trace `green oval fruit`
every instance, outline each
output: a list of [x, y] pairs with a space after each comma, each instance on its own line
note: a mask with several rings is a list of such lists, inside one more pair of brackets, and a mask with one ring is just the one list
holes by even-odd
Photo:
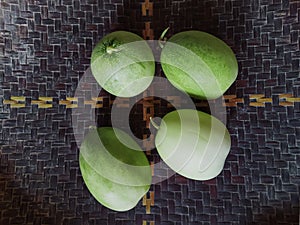
[[225, 42], [210, 34], [199, 31], [186, 31], [174, 35], [168, 40], [163, 48], [161, 55], [161, 62], [163, 71], [170, 82], [177, 88], [187, 93], [192, 96], [202, 99], [215, 99], [223, 95], [228, 88], [229, 88], [236, 78], [238, 73], [238, 64], [235, 56], [232, 50]]
[[[96, 200], [108, 208], [118, 211], [126, 211], [135, 207], [141, 198], [150, 188], [152, 176], [149, 163], [145, 155], [134, 140], [128, 135], [120, 129], [108, 127], [101, 127], [103, 128], [94, 129], [89, 132], [82, 143], [80, 150], [80, 156], [79, 160], [81, 173], [87, 187]], [[134, 149], [139, 149], [141, 150], [133, 150], [126, 145], [134, 146]], [[120, 141], [118, 137], [123, 141], [125, 141], [125, 144]]]
[[99, 85], [112, 94], [121, 97], [131, 97], [139, 94], [145, 90], [151, 83], [154, 76], [155, 68], [154, 56], [147, 42], [137, 35], [133, 33], [125, 31], [117, 31], [109, 34], [102, 38], [93, 50], [91, 58], [91, 71]]
[[181, 175], [191, 179], [200, 180], [207, 180], [215, 177], [220, 173], [223, 168], [226, 158], [229, 153], [231, 145], [231, 141], [229, 133], [224, 124], [216, 118], [208, 114], [196, 110], [188, 109], [183, 109], [181, 110], [173, 111], [164, 116], [157, 132], [155, 139], [155, 144], [158, 152], [161, 157], [170, 168]]

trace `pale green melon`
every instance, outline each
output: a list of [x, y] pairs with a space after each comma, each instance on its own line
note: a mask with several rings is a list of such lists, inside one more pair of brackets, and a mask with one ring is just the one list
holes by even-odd
[[[107, 207], [116, 211], [126, 211], [134, 207], [150, 188], [152, 177], [150, 165], [144, 153], [132, 138], [120, 129], [108, 127], [101, 127], [103, 128], [93, 129], [88, 133], [83, 142], [80, 149], [80, 157], [79, 159], [81, 172], [86, 185], [93, 196], [102, 204]], [[139, 149], [141, 150], [134, 150], [125, 145], [134, 146], [134, 149]], [[123, 144], [118, 138], [119, 137], [127, 143]]]
[[231, 145], [231, 141], [229, 133], [224, 124], [216, 118], [206, 113], [190, 109], [180, 109], [182, 110], [172, 111], [163, 117], [155, 138], [155, 143], [158, 153], [167, 165], [176, 172], [185, 177], [197, 180], [207, 180], [215, 177], [222, 171], [226, 158], [229, 153]]
[[148, 88], [154, 78], [155, 66], [154, 57], [151, 49], [145, 40], [144, 40], [139, 36], [133, 33], [125, 31], [116, 31], [104, 36], [95, 47], [92, 52], [91, 61], [91, 70], [93, 75], [100, 86], [113, 95], [121, 97], [131, 97], [139, 94]]
[[194, 97], [202, 99], [215, 99], [223, 95], [237, 78], [238, 70], [238, 64], [235, 55], [229, 46], [224, 42], [218, 38], [210, 34], [204, 32], [192, 30], [193, 31], [186, 31], [176, 34], [169, 39], [163, 48], [160, 61], [161, 61], [163, 71], [170, 82], [176, 87]]

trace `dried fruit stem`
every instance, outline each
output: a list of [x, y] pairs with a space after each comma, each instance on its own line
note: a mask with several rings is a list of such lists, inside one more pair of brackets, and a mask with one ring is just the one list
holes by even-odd
[[168, 40], [163, 36], [165, 36], [169, 29], [169, 27], [165, 29], [162, 33], [158, 41], [158, 43], [161, 49], [162, 47], [163, 49], [165, 42]]
[[158, 130], [159, 129], [159, 125], [157, 125], [153, 120], [151, 116], [150, 118], [150, 122], [153, 127]]

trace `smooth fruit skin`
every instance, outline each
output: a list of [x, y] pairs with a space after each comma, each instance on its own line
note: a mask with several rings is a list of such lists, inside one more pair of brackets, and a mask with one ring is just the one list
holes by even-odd
[[80, 155], [80, 167], [82, 175], [84, 179], [85, 183], [89, 190], [96, 200], [106, 207], [115, 211], [127, 211], [135, 207], [140, 200], [149, 190], [150, 186], [131, 186], [119, 184], [111, 181], [105, 178], [95, 171], [84, 159], [82, 155]]
[[146, 89], [151, 83], [154, 77], [155, 67], [154, 57], [152, 51], [146, 41], [139, 36], [133, 33], [125, 31], [116, 31], [104, 36], [95, 47], [93, 50], [91, 58], [91, 71], [100, 86], [113, 95], [121, 97], [130, 97], [138, 95]]
[[205, 32], [192, 30], [193, 31], [186, 31], [176, 34], [169, 39], [163, 48], [160, 61], [161, 61], [163, 71], [170, 82], [176, 87], [194, 97], [201, 99], [215, 99], [223, 95], [236, 79], [238, 74], [238, 64], [235, 55], [231, 49], [226, 43], [214, 36]]
[[[106, 207], [116, 211], [126, 211], [132, 209], [147, 192], [150, 188], [152, 176], [149, 163], [144, 153], [140, 150], [134, 150], [127, 146], [135, 145], [134, 149], [138, 149], [138, 146], [132, 138], [120, 129], [108, 127], [102, 127], [97, 129], [93, 129], [88, 133], [83, 142], [80, 149], [80, 155], [79, 160], [81, 173], [87, 187], [96, 200]], [[123, 144], [120, 140], [125, 141], [127, 144]]]
[[196, 180], [208, 180], [217, 176], [223, 169], [226, 158], [229, 153], [231, 145], [231, 141], [229, 133], [224, 124], [216, 118], [206, 113], [190, 109], [182, 109], [173, 111], [164, 116], [155, 138], [155, 143], [158, 153], [168, 166], [176, 172], [185, 177]]

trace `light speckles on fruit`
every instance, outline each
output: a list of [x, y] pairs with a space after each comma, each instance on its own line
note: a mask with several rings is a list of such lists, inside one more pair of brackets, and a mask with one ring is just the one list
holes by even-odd
[[228, 88], [229, 88], [236, 78], [238, 73], [238, 65], [234, 54], [230, 47], [226, 43], [212, 35], [199, 31], [186, 31], [174, 35], [167, 42], [164, 47], [161, 54], [161, 62], [163, 70], [166, 76], [173, 85], [179, 89], [189, 94], [194, 97], [202, 99], [215, 99], [223, 95]]
[[138, 95], [148, 88], [151, 83], [154, 76], [155, 68], [154, 57], [152, 51], [147, 42], [137, 35], [126, 31], [117, 31], [109, 34], [102, 38], [98, 44], [95, 47], [92, 53], [91, 60], [91, 71], [100, 86], [113, 95], [121, 97], [130, 97]]

